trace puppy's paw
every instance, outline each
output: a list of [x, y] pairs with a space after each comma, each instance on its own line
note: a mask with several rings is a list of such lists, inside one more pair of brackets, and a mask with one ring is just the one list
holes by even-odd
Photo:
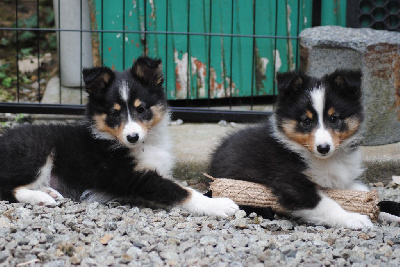
[[180, 205], [184, 208], [191, 212], [204, 215], [212, 215], [221, 217], [225, 218], [234, 214], [239, 208], [233, 201], [227, 198], [210, 198], [203, 195], [189, 188], [190, 196]]
[[42, 191], [49, 195], [50, 196], [55, 200], [59, 200], [64, 198], [58, 191], [50, 187], [45, 187], [47, 188], [42, 188], [44, 189], [40, 191]]
[[28, 203], [34, 205], [48, 206], [52, 206], [56, 205], [56, 200], [48, 194], [44, 192], [37, 190], [32, 190], [23, 188], [21, 189], [16, 190], [15, 195], [14, 195], [17, 200], [22, 203]]
[[211, 198], [209, 203], [210, 207], [209, 212], [207, 215], [214, 215], [225, 218], [234, 215], [236, 211], [240, 210], [239, 209], [238, 205], [234, 203], [231, 199], [225, 198]]
[[343, 221], [341, 226], [352, 229], [357, 230], [359, 230], [367, 228], [372, 228], [373, 226], [373, 224], [367, 215], [364, 215], [356, 213], [348, 213], [346, 217]]

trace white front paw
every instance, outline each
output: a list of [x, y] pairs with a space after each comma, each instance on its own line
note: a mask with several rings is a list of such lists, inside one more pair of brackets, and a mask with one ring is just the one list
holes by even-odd
[[50, 187], [46, 187], [40, 190], [52, 197], [53, 199], [58, 200], [65, 198], [56, 190]]
[[367, 215], [363, 215], [356, 213], [351, 213], [349, 212], [343, 219], [340, 223], [339, 221], [337, 226], [342, 227], [358, 230], [366, 228], [372, 228], [373, 224]]
[[17, 189], [14, 196], [19, 202], [24, 203], [28, 203], [34, 205], [36, 205], [53, 206], [57, 204], [55, 199], [53, 197], [46, 193], [41, 191], [22, 188], [21, 189]]
[[182, 207], [190, 211], [198, 214], [209, 215], [213, 215], [225, 218], [234, 214], [240, 208], [233, 201], [227, 198], [210, 198], [203, 195], [190, 188], [186, 188], [189, 190], [190, 194], [189, 198], [181, 204]]
[[239, 209], [238, 205], [234, 203], [231, 199], [225, 198], [213, 198], [209, 200], [211, 201], [210, 206], [212, 207], [209, 211], [208, 215], [214, 215], [219, 216], [225, 218], [234, 215], [236, 211], [240, 210]]

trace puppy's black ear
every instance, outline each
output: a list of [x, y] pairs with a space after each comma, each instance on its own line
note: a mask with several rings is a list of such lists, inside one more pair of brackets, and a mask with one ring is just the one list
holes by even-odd
[[362, 75], [360, 71], [356, 70], [350, 70], [340, 69], [326, 76], [327, 82], [338, 92], [344, 96], [354, 99], [359, 99], [361, 96], [361, 81]]
[[132, 75], [144, 84], [154, 87], [161, 86], [164, 80], [162, 72], [162, 64], [161, 60], [157, 59], [153, 59], [146, 57], [139, 57], [134, 63], [131, 69]]
[[89, 95], [93, 96], [97, 98], [101, 98], [105, 93], [109, 84], [111, 83], [114, 78], [115, 74], [114, 73], [110, 68], [106, 67], [96, 67], [92, 68], [87, 68], [83, 69], [83, 79], [85, 83], [85, 88]]
[[292, 95], [300, 91], [305, 82], [306, 78], [304, 74], [296, 72], [287, 72], [285, 73], [278, 73], [277, 76], [278, 91], [279, 95], [281, 98], [288, 95]]

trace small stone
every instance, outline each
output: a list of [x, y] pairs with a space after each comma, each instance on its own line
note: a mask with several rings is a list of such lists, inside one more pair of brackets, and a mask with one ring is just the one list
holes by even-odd
[[44, 252], [41, 252], [37, 255], [38, 259], [39, 259], [44, 262], [49, 261], [51, 258], [52, 257], [48, 254]]
[[129, 248], [126, 252], [126, 255], [130, 256], [132, 259], [136, 259], [140, 257], [143, 253], [141, 249], [137, 247], [133, 247]]
[[218, 244], [218, 239], [214, 236], [203, 236], [200, 240], [200, 244], [205, 245], [209, 245], [214, 246]]
[[18, 245], [23, 246], [24, 245], [28, 245], [30, 241], [28, 238], [25, 238], [21, 239], [19, 242], [18, 240]]
[[227, 122], [228, 121], [222, 120], [218, 122], [218, 125], [225, 127], [228, 125]]
[[376, 187], [384, 187], [384, 186], [383, 182], [376, 182], [378, 183], [374, 183], [372, 184]]
[[0, 251], [0, 263], [2, 263], [6, 261], [11, 255], [11, 253], [10, 252], [6, 250], [7, 251]]
[[92, 229], [86, 228], [82, 230], [81, 233], [86, 236], [94, 234], [94, 231]]
[[174, 121], [172, 121], [171, 120], [170, 125], [175, 125], [173, 126], [182, 125], [183, 124], [183, 120], [179, 119], [178, 119]]
[[248, 216], [248, 217], [253, 219], [257, 217], [257, 213], [253, 212]]
[[236, 219], [232, 221], [232, 223], [236, 228], [240, 229], [244, 229], [248, 228], [247, 222], [245, 218], [239, 218], [241, 219]]
[[264, 219], [262, 223], [259, 224], [262, 226], [262, 227], [270, 231], [277, 231], [281, 229], [281, 226], [275, 221], [265, 220]]
[[[97, 261], [96, 263], [95, 259], [89, 258], [85, 258], [80, 261], [80, 265], [85, 266], [97, 266]], [[71, 259], [71, 263], [73, 263], [72, 261], [72, 257]]]
[[239, 210], [235, 212], [235, 217], [236, 219], [240, 219], [246, 217], [246, 212], [243, 210]]
[[342, 258], [347, 260], [350, 256], [352, 253], [353, 252], [349, 249], [345, 249], [341, 252], [341, 256]]
[[360, 233], [359, 235], [358, 233], [358, 237], [365, 240], [369, 240], [371, 238], [368, 234], [364, 233]]
[[123, 254], [121, 257], [119, 262], [122, 264], [127, 264], [133, 260], [134, 259], [130, 256], [126, 254]]
[[1, 216], [0, 219], [0, 228], [8, 228], [12, 226], [12, 225], [11, 221], [7, 218], [3, 216]]
[[164, 252], [160, 252], [161, 259], [162, 258], [166, 260], [170, 260], [179, 261], [179, 255], [174, 251], [162, 251]]
[[100, 240], [100, 242], [104, 245], [106, 245], [113, 237], [113, 235], [109, 234], [107, 234], [103, 236]]
[[278, 223], [282, 230], [292, 230], [294, 226], [292, 222], [288, 220], [280, 220], [282, 221], [278, 221]]
[[356, 262], [360, 262], [364, 260], [365, 259], [365, 255], [364, 252], [360, 251], [352, 251], [349, 258], [350, 262], [354, 263]]

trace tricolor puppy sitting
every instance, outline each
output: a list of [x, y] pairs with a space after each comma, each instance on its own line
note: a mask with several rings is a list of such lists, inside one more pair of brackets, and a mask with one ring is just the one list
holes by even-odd
[[262, 184], [272, 190], [280, 205], [289, 210], [292, 215], [311, 223], [339, 227], [345, 227], [358, 229], [373, 226], [367, 216], [345, 211], [333, 200], [323, 193], [320, 187], [359, 190], [369, 190], [358, 179], [363, 172], [361, 155], [358, 147], [360, 138], [360, 129], [363, 118], [363, 110], [361, 100], [361, 74], [357, 71], [339, 70], [318, 79], [299, 73], [286, 73], [277, 75], [279, 95], [275, 113], [267, 123], [237, 132], [226, 138], [213, 154], [209, 173], [215, 177], [245, 180]]
[[231, 200], [222, 198], [218, 199], [208, 198], [189, 188], [182, 187], [172, 179], [173, 158], [171, 155], [168, 135], [166, 128], [169, 118], [169, 114], [163, 87], [161, 61], [141, 56], [131, 68], [123, 72], [115, 72], [106, 67], [98, 67], [82, 70], [85, 86], [89, 96], [86, 113], [86, 118], [82, 123], [74, 125], [34, 125], [17, 127], [5, 133], [0, 139], [0, 187], [2, 199], [41, 205], [55, 205], [58, 198], [69, 197], [77, 201], [84, 199], [90, 201], [120, 200], [134, 202], [138, 199], [168, 206], [178, 205], [194, 213], [226, 217], [232, 215], [239, 208]]

